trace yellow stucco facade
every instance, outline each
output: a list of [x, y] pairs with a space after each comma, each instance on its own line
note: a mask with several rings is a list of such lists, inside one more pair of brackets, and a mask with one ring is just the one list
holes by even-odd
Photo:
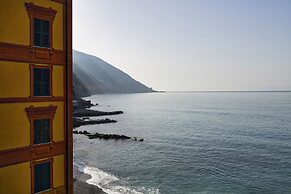
[[28, 146], [30, 145], [30, 123], [25, 112], [25, 108], [31, 106], [31, 105], [39, 107], [45, 107], [50, 105], [57, 106], [56, 112], [55, 116], [53, 120], [53, 141], [57, 142], [60, 141], [64, 141], [64, 102], [37, 102], [33, 103], [29, 102], [30, 103], [4, 103], [0, 104], [0, 124], [1, 122], [0, 131], [0, 135], [1, 139], [0, 144], [0, 151]]
[[53, 1], [47, 0], [8, 0], [10, 1], [4, 0], [0, 0], [0, 7], [1, 10], [0, 15], [0, 26], [5, 26], [5, 28], [1, 28], [0, 33], [0, 42], [4, 42], [23, 45], [30, 45], [29, 37], [30, 39], [30, 21], [26, 11], [24, 7], [25, 2], [31, 2], [40, 6], [46, 7], [50, 7], [57, 11], [54, 21], [53, 26], [53, 45], [54, 49], [63, 50], [63, 5], [59, 3]]
[[[37, 168], [46, 162], [50, 164], [49, 186], [44, 193], [52, 193], [57, 194], [72, 193], [71, 185], [72, 179], [71, 165], [72, 149], [72, 143], [70, 137], [71, 129], [71, 118], [67, 115], [71, 114], [71, 56], [71, 0], [0, 0], [0, 121], [0, 194], [25, 194], [38, 193], [42, 187], [38, 188]], [[37, 39], [36, 19], [43, 21], [40, 32], [40, 40]], [[41, 122], [50, 121], [45, 126], [41, 125], [37, 128], [37, 122]], [[44, 22], [48, 22], [49, 30], [44, 32]], [[37, 45], [38, 41], [45, 46]], [[43, 134], [44, 129], [49, 136]], [[70, 30], [64, 34], [66, 28]], [[47, 39], [48, 43], [44, 44]]]
[[[0, 75], [1, 79], [0, 86], [0, 98], [19, 97], [29, 97], [30, 93], [30, 70], [29, 63], [18, 62], [4, 61], [0, 61]], [[52, 72], [53, 80], [52, 87], [52, 94], [55, 96], [64, 96], [64, 76], [63, 78], [64, 71], [64, 67], [58, 65], [54, 65]], [[42, 66], [46, 66], [48, 65], [36, 64]]]
[[[30, 162], [24, 162], [26, 163], [15, 164], [17, 165], [12, 165], [1, 168], [0, 169], [0, 177], [2, 177], [1, 182], [2, 185], [10, 185], [8, 186], [4, 186], [0, 187], [0, 193], [12, 193], [31, 194], [31, 185]], [[64, 164], [65, 160], [63, 155], [61, 155], [53, 157], [53, 186], [54, 188], [58, 188], [62, 187], [65, 183], [64, 182], [65, 173]], [[11, 186], [11, 185], [15, 185], [16, 186]], [[37, 161], [41, 161], [43, 160], [39, 160]], [[54, 193], [56, 192], [51, 192]]]

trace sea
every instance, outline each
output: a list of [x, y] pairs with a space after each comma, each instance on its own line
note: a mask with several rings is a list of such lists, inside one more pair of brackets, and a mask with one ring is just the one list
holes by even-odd
[[291, 92], [166, 92], [164, 93], [117, 94], [96, 95], [85, 98], [99, 104], [90, 109], [106, 111], [122, 110], [125, 114], [102, 117], [92, 117], [92, 119], [108, 118], [117, 120], [118, 123], [81, 126], [76, 130], [86, 130], [90, 132], [113, 133], [134, 137], [143, 138], [143, 142], [128, 140], [111, 140], [89, 139], [83, 135], [74, 134], [74, 163], [80, 171], [92, 175], [87, 183], [101, 187], [104, 191], [110, 194], [185, 194], [262, 193], [291, 194]]

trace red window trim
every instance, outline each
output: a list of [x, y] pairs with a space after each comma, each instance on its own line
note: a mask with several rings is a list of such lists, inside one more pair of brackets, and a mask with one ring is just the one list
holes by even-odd
[[51, 106], [43, 107], [36, 107], [32, 106], [25, 108], [26, 113], [30, 123], [30, 144], [33, 148], [33, 146], [37, 146], [44, 145], [42, 144], [34, 144], [34, 122], [35, 120], [44, 119], [50, 119], [50, 142], [44, 144], [49, 144], [54, 143], [53, 138], [53, 119], [54, 119], [57, 107], [58, 106], [54, 106], [50, 105]]
[[[35, 183], [34, 170], [34, 166], [40, 164], [48, 162], [50, 162], [50, 189], [46, 190], [47, 191], [52, 190], [53, 188], [53, 158], [50, 158], [45, 160], [39, 161], [31, 162], [31, 194], [35, 194], [34, 191]], [[43, 192], [45, 192], [44, 190]]]
[[[53, 94], [52, 88], [53, 90], [52, 81], [52, 76], [53, 66], [51, 65], [45, 66], [41, 66], [33, 64], [30, 64], [30, 92], [30, 97], [33, 98], [40, 98], [49, 97], [53, 97], [52, 92]], [[49, 69], [50, 71], [50, 96], [34, 96], [34, 69], [35, 69], [38, 68]]]

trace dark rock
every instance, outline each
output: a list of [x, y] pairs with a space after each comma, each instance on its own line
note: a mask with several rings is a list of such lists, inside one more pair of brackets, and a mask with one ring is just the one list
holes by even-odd
[[73, 126], [74, 128], [79, 127], [83, 125], [87, 125], [100, 124], [110, 123], [114, 123], [118, 122], [116, 120], [112, 120], [107, 118], [106, 119], [92, 120], [85, 120], [77, 118], [74, 117], [73, 120]]
[[91, 100], [85, 100], [81, 98], [76, 98], [73, 102], [73, 106], [74, 110], [83, 109], [89, 108], [95, 105], [93, 104], [92, 104]]
[[85, 130], [83, 131], [78, 131], [76, 130], [72, 132], [75, 134], [81, 134], [85, 135], [90, 139], [96, 139], [96, 138], [108, 140], [110, 139], [119, 140], [124, 140], [131, 139], [135, 141], [144, 141], [143, 139], [139, 139], [135, 137], [133, 138], [129, 137], [129, 136], [114, 134], [104, 134], [96, 133], [92, 134]]
[[76, 117], [85, 117], [98, 116], [113, 115], [123, 114], [123, 111], [117, 111], [107, 112], [99, 111], [84, 109], [78, 109], [74, 111], [73, 116]]
[[96, 138], [108, 140], [111, 139], [119, 140], [130, 139], [130, 137], [124, 135], [110, 134], [102, 134], [97, 133], [93, 134], [87, 134], [88, 138], [91, 139], [96, 139]]

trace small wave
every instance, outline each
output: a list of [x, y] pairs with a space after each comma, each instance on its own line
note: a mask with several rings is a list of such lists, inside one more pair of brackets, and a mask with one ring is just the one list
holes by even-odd
[[109, 194], [141, 194], [146, 193], [155, 194], [159, 194], [159, 190], [157, 189], [145, 189], [144, 187], [137, 189], [143, 191], [141, 192], [126, 186], [116, 185], [115, 183], [120, 180], [119, 178], [106, 172], [94, 167], [87, 166], [83, 163], [77, 162], [74, 161], [74, 165], [78, 167], [78, 170], [86, 174], [92, 175], [90, 180], [89, 178], [86, 182], [89, 184], [97, 186], [103, 190], [105, 192]]

